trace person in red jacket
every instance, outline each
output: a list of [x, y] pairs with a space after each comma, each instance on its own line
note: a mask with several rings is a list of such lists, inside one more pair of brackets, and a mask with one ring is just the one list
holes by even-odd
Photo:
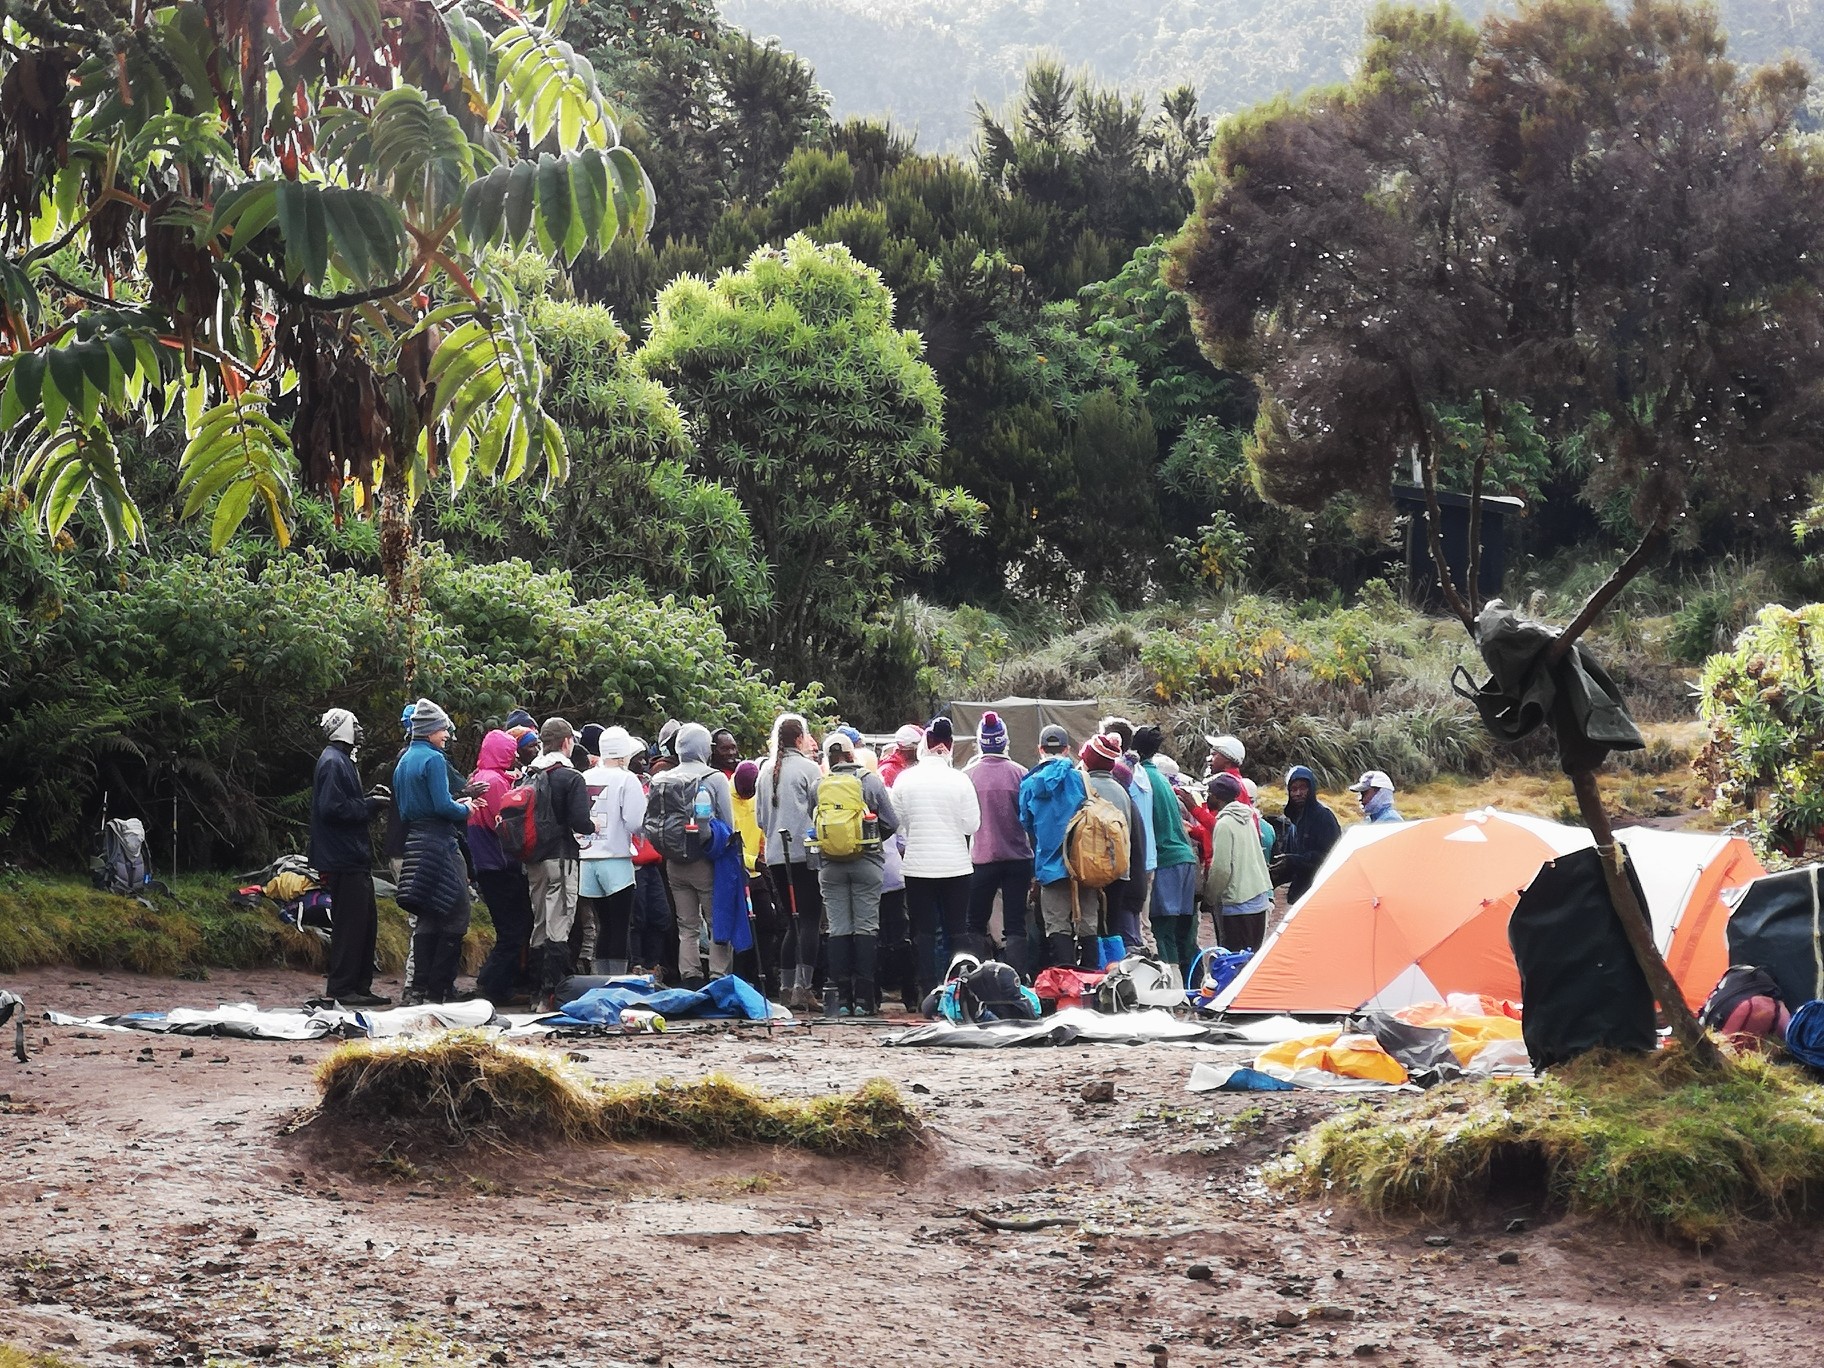
[[924, 737], [923, 730], [916, 724], [908, 723], [898, 729], [894, 736], [894, 744], [879, 761], [879, 776], [885, 785], [891, 788], [901, 772], [908, 767], [917, 763], [919, 749]]

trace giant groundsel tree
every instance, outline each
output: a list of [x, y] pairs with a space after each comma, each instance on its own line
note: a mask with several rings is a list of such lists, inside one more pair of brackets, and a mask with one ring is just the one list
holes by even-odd
[[646, 230], [653, 210], [649, 181], [619, 137], [590, 65], [556, 37], [566, 0], [525, 5], [419, 0], [4, 0], [0, 79], [0, 472], [31, 501], [44, 531], [58, 533], [87, 499], [114, 543], [140, 536], [139, 507], [122, 477], [114, 434], [182, 404], [186, 441], [179, 474], [186, 515], [208, 515], [219, 547], [257, 506], [283, 543], [293, 490], [324, 491], [350, 510], [380, 512], [384, 560], [396, 572], [409, 538], [409, 505], [430, 479], [562, 477], [566, 445], [541, 400], [542, 365], [512, 288], [490, 249], [530, 244], [561, 260]]

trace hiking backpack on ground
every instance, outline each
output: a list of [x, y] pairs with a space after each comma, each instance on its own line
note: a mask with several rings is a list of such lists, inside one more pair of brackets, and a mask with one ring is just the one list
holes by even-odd
[[517, 863], [528, 860], [539, 843], [539, 812], [544, 785], [540, 782], [546, 771], [537, 771], [507, 793], [502, 800], [496, 821], [496, 835], [504, 855]]
[[[859, 775], [849, 773], [833, 773], [820, 780], [814, 817], [814, 829], [819, 852], [824, 860], [845, 861], [861, 857], [869, 848], [864, 832], [864, 821], [867, 808]], [[873, 848], [879, 850], [879, 843], [875, 841]]]
[[143, 823], [137, 819], [112, 819], [103, 824], [101, 850], [94, 863], [92, 873], [95, 886], [104, 891], [121, 895], [138, 894], [152, 881]]
[[1092, 789], [1068, 825], [1065, 837], [1065, 860], [1068, 873], [1077, 884], [1092, 889], [1102, 889], [1126, 877], [1129, 867], [1129, 828], [1118, 807]]
[[1717, 1031], [1742, 1046], [1767, 1040], [1783, 1041], [1791, 1015], [1782, 1000], [1779, 983], [1767, 971], [1751, 965], [1733, 965], [1728, 968], [1700, 1010], [1699, 1023], [1705, 1028]]
[[655, 782], [649, 794], [643, 829], [646, 836], [667, 861], [690, 862], [704, 859], [710, 832], [695, 820], [695, 800], [704, 783], [666, 782], [662, 778]]

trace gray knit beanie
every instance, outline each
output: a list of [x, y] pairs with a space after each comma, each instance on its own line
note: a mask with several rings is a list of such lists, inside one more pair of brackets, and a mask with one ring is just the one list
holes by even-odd
[[437, 732], [451, 729], [453, 724], [447, 713], [439, 706], [427, 698], [419, 698], [414, 707], [412, 717], [412, 735], [414, 739], [426, 738]]

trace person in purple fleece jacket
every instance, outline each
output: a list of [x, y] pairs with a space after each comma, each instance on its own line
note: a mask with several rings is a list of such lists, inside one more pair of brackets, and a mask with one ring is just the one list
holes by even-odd
[[986, 959], [989, 949], [988, 933], [996, 894], [1001, 894], [1003, 921], [1003, 961], [1024, 972], [1026, 966], [1026, 931], [1028, 894], [1033, 876], [1033, 849], [1019, 815], [1019, 792], [1027, 770], [1007, 755], [1008, 736], [1004, 721], [992, 709], [983, 713], [977, 731], [979, 757], [964, 771], [977, 792], [982, 819], [971, 848], [973, 866], [968, 924], [972, 945], [960, 947]]

